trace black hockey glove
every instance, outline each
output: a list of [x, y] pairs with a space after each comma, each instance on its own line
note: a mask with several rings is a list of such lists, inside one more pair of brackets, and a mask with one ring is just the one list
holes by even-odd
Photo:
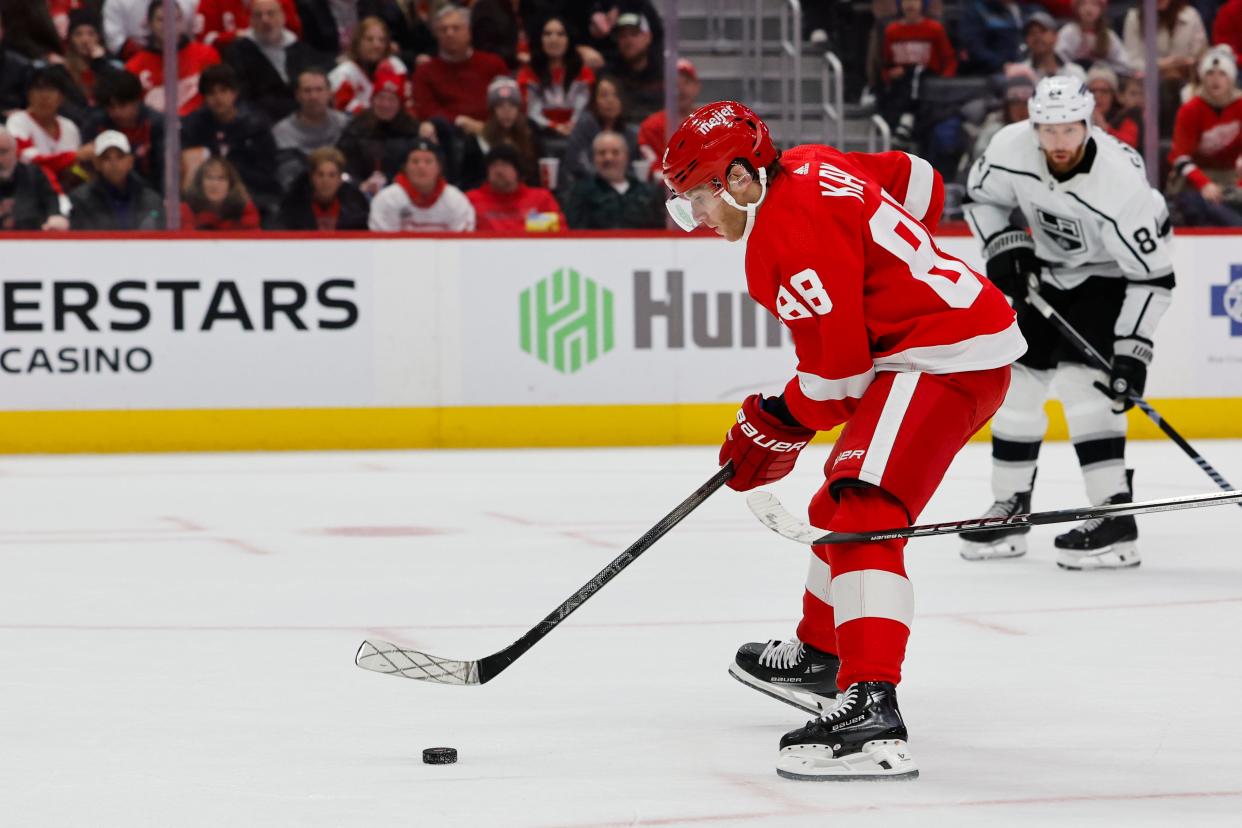
[[1033, 238], [1023, 230], [1011, 227], [994, 235], [985, 245], [986, 269], [987, 278], [1017, 306], [1026, 295], [1029, 276], [1041, 274], [1042, 264], [1035, 254]]
[[1152, 343], [1145, 339], [1137, 338], [1117, 339], [1114, 345], [1114, 354], [1111, 365], [1108, 388], [1099, 387], [1114, 400], [1113, 411], [1121, 414], [1134, 406], [1133, 396], [1143, 396], [1148, 368], [1153, 358]]

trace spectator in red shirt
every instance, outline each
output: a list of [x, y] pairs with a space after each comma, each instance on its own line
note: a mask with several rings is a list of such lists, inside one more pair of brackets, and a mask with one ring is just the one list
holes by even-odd
[[589, 102], [595, 75], [586, 65], [571, 39], [565, 22], [560, 17], [550, 17], [543, 25], [540, 38], [532, 47], [529, 65], [522, 67], [517, 76], [528, 117], [547, 137], [557, 139], [563, 145], [574, 124]]
[[333, 91], [335, 108], [353, 115], [365, 111], [369, 106], [378, 76], [382, 75], [387, 79], [397, 79], [400, 84], [399, 94], [404, 107], [411, 110], [413, 102], [409, 74], [406, 64], [391, 53], [392, 42], [388, 26], [378, 17], [366, 17], [358, 23], [352, 34], [346, 60], [338, 64], [330, 73], [329, 80]]
[[205, 161], [198, 169], [185, 193], [181, 208], [181, 224], [183, 229], [211, 231], [246, 230], [257, 230], [260, 226], [260, 216], [236, 170], [225, 158], [213, 157]]
[[298, 231], [364, 231], [368, 229], [369, 204], [366, 198], [354, 184], [344, 179], [345, 157], [337, 148], [323, 147], [309, 153], [307, 172], [293, 184], [280, 209], [280, 224], [283, 229]]
[[1236, 87], [1237, 67], [1232, 49], [1228, 45], [1212, 47], [1197, 66], [1201, 83], [1198, 95], [1181, 106], [1176, 115], [1171, 156], [1176, 177], [1172, 184], [1186, 223], [1242, 227], [1242, 211], [1237, 184], [1239, 156], [1242, 152], [1242, 93]]
[[518, 152], [511, 145], [502, 144], [490, 148], [485, 159], [487, 179], [483, 185], [466, 193], [476, 212], [476, 230], [518, 233], [525, 232], [559, 232], [567, 228], [565, 218], [553, 194], [548, 189], [528, 186], [521, 182]]
[[[201, 27], [198, 33], [198, 39], [220, 51], [245, 30], [251, 27], [251, 19], [253, 0], [200, 0], [198, 11], [198, 18]], [[300, 39], [302, 35], [301, 20], [294, 0], [278, 0], [284, 19], [284, 26]]]
[[[653, 161], [663, 158], [668, 131], [667, 127], [666, 110], [661, 109], [647, 117], [639, 126], [638, 143], [644, 157]], [[696, 100], [701, 90], [701, 86], [694, 63], [685, 58], [677, 60], [677, 116], [680, 121], [685, 119], [697, 108]]]
[[468, 10], [451, 4], [443, 7], [433, 18], [433, 30], [440, 53], [418, 67], [413, 80], [415, 102], [420, 119], [440, 118], [470, 135], [479, 135], [487, 118], [487, 89], [494, 77], [508, 74], [508, 68], [503, 59], [495, 54], [474, 50], [471, 45]]
[[1227, 0], [1217, 11], [1212, 28], [1212, 43], [1217, 44], [1224, 44], [1229, 46], [1233, 49], [1235, 56], [1235, 62], [1242, 58], [1242, 0]]
[[[164, 16], [162, 0], [150, 0], [147, 18], [151, 34], [144, 49], [133, 56], [124, 67], [138, 78], [144, 89], [146, 103], [157, 112], [165, 112], [163, 61]], [[202, 99], [198, 90], [200, 73], [207, 67], [221, 62], [219, 54], [211, 46], [191, 41], [182, 33], [178, 41], [178, 110], [183, 117], [201, 107]], [[183, 30], [183, 20], [179, 8], [175, 24], [179, 32]]]
[[938, 21], [925, 17], [923, 0], [901, 0], [901, 17], [888, 25], [884, 30], [882, 84], [878, 97], [882, 115], [892, 128], [895, 142], [908, 147], [912, 140], [919, 100], [919, 78], [925, 74], [950, 77], [956, 74], [957, 62], [953, 48], [942, 25]]
[[1095, 98], [1095, 107], [1093, 115], [1094, 124], [1122, 142], [1137, 149], [1140, 141], [1142, 113], [1128, 110], [1120, 103], [1118, 78], [1113, 70], [1103, 63], [1099, 63], [1087, 73], [1087, 86]]

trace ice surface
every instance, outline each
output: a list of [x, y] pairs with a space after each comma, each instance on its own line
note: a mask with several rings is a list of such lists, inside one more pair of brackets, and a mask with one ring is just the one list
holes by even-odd
[[[806, 552], [757, 524], [738, 493], [720, 492], [501, 676], [481, 688], [430, 685], [361, 671], [351, 661], [361, 639], [371, 635], [451, 658], [476, 658], [498, 650], [529, 628], [714, 472], [715, 448], [679, 449], [0, 458], [0, 824], [7, 826], [559, 826], [1242, 825], [1242, 601], [1241, 510], [1233, 506], [1141, 518], [1143, 567], [1123, 572], [1067, 573], [1052, 565], [1052, 527], [1035, 529], [1028, 558], [967, 564], [951, 538], [913, 541], [906, 555], [919, 606], [900, 695], [923, 778], [907, 784], [818, 784], [783, 781], [772, 770], [778, 737], [804, 717], [734, 682], [724, 672], [738, 643], [788, 635], [800, 609]], [[1140, 499], [1212, 491], [1211, 483], [1171, 443], [1132, 444]], [[923, 521], [972, 517], [989, 503], [987, 446], [977, 443], [963, 453]], [[1055, 509], [1085, 499], [1069, 445], [1046, 445], [1035, 507]], [[816, 486], [827, 444], [815, 446], [775, 493], [801, 510]], [[1242, 442], [1203, 442], [1200, 449], [1228, 477], [1242, 482]], [[458, 765], [424, 766], [420, 750], [443, 744], [460, 750]]]

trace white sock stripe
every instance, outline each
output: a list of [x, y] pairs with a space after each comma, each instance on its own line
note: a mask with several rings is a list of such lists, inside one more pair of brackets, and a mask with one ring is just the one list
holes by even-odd
[[909, 373], [896, 373], [874, 431], [859, 473], [859, 479], [877, 486], [881, 484], [884, 472], [894, 444], [920, 377], [920, 371]]
[[811, 554], [806, 583], [806, 590], [824, 603], [832, 606], [830, 590], [831, 574], [829, 566], [815, 554]]
[[839, 627], [847, 622], [861, 618], [883, 618], [895, 620], [910, 628], [914, 609], [913, 587], [908, 579], [898, 574], [882, 570], [868, 569], [844, 573], [833, 578], [831, 584], [831, 592], [834, 602], [835, 624]]

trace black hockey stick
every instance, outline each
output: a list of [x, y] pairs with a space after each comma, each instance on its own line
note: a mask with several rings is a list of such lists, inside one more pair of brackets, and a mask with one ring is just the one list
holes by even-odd
[[976, 518], [958, 521], [862, 532], [830, 532], [803, 522], [788, 512], [776, 497], [768, 492], [754, 492], [746, 498], [749, 508], [765, 525], [782, 536], [800, 543], [814, 545], [871, 542], [990, 530], [1002, 527], [1029, 526], [1082, 521], [1094, 518], [1113, 517], [1242, 503], [1242, 491], [1229, 491], [1131, 503], [1094, 506], [991, 518]]
[[446, 684], [467, 685], [484, 684], [500, 673], [542, 639], [586, 601], [704, 502], [733, 476], [733, 466], [728, 462], [706, 482], [539, 623], [508, 647], [476, 661], [460, 661], [441, 658], [378, 640], [366, 640], [359, 646], [354, 662], [363, 669], [414, 679]]
[[[1043, 316], [1098, 369], [1108, 372], [1111, 367], [1108, 361], [1049, 304], [1034, 288], [1028, 289], [1027, 301]], [[1233, 486], [1158, 413], [1144, 398], [1137, 394], [1131, 394], [1130, 398], [1159, 428], [1201, 468], [1218, 487], [1224, 491], [1233, 491]]]

